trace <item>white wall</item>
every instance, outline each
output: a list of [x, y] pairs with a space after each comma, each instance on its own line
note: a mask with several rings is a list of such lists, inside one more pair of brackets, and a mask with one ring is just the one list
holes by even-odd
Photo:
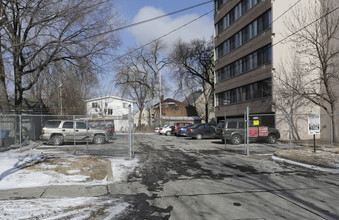
[[[288, 27], [288, 23], [291, 22], [298, 23], [292, 20], [296, 18], [295, 14], [299, 15], [304, 14], [305, 16], [305, 11], [313, 7], [314, 7], [316, 1], [302, 0], [297, 4], [298, 0], [276, 0], [272, 2], [272, 55], [273, 93], [273, 99], [277, 105], [282, 105], [285, 103], [281, 96], [278, 95], [277, 89], [281, 81], [277, 79], [281, 77], [284, 69], [287, 74], [293, 74], [293, 61], [296, 51], [304, 50], [303, 45], [296, 45], [296, 43], [292, 41], [292, 37], [288, 37], [292, 32]], [[283, 112], [277, 108], [275, 109], [276, 115], [277, 128], [281, 131], [282, 139], [288, 139], [288, 132], [289, 128], [288, 124], [288, 120], [283, 118]], [[303, 116], [297, 117], [295, 119], [299, 128], [299, 133], [302, 139], [310, 139], [314, 137], [308, 135], [307, 120], [307, 115]], [[313, 104], [309, 104], [301, 107], [294, 111], [295, 114], [308, 114], [312, 113], [316, 114], [320, 114], [320, 107], [316, 106]], [[312, 79], [312, 76], [316, 76], [317, 72], [314, 70], [308, 72], [307, 80]], [[301, 61], [309, 61], [311, 57], [304, 56], [300, 56]], [[305, 17], [309, 22], [313, 19], [309, 17]], [[288, 110], [289, 106], [284, 106]], [[316, 89], [320, 89], [320, 86]]]

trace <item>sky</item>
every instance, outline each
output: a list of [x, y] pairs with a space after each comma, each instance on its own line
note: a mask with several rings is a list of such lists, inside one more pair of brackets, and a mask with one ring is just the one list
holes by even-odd
[[[126, 29], [120, 33], [122, 42], [121, 48], [125, 48], [136, 45], [139, 46], [149, 42], [183, 25], [204, 14], [213, 10], [213, 2], [172, 15]], [[173, 0], [169, 1], [161, 0], [119, 0], [116, 4], [118, 11], [124, 20], [126, 25], [142, 21], [169, 13], [193, 6], [202, 3], [207, 2], [207, 0]], [[172, 42], [177, 39], [180, 38], [185, 41], [189, 41], [196, 38], [210, 38], [213, 34], [213, 14], [212, 12], [187, 26], [162, 39], [167, 42]]]
[[[165, 42], [167, 48], [165, 52], [169, 53], [174, 42], [180, 39], [187, 42], [197, 38], [208, 39], [213, 35], [213, 1], [209, 2], [209, 3], [162, 18], [135, 26], [119, 31], [121, 44], [117, 52], [120, 55], [126, 54], [130, 48], [136, 48], [146, 44], [188, 23], [195, 19], [197, 20], [163, 38], [162, 41]], [[156, 17], [207, 2], [209, 0], [173, 0], [169, 1], [163, 0], [117, 0], [115, 5], [117, 10], [124, 22], [123, 26], [128, 25]], [[108, 74], [104, 75], [101, 81], [107, 85], [101, 87], [112, 91], [109, 95], [116, 95], [118, 92], [109, 79], [115, 74], [114, 69], [108, 71]], [[209, 14], [198, 19], [197, 18], [204, 14], [208, 13]]]

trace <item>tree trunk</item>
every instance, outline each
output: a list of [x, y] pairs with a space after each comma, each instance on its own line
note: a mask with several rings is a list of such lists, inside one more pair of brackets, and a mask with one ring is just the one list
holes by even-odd
[[23, 95], [22, 82], [21, 74], [17, 71], [15, 71], [15, 101], [14, 99], [15, 110], [16, 114], [21, 114], [22, 110]]
[[138, 129], [142, 128], [141, 127], [141, 123], [142, 115], [144, 109], [143, 105], [140, 109], [139, 113], [138, 122]]
[[7, 91], [6, 88], [6, 81], [4, 66], [2, 58], [2, 55], [0, 58], [0, 110], [1, 112], [7, 114], [5, 113], [10, 113], [10, 108], [9, 104]]

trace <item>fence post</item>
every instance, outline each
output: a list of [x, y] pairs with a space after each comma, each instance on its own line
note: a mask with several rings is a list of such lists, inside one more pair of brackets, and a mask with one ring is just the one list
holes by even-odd
[[129, 105], [128, 108], [129, 108], [128, 121], [128, 132], [129, 132], [128, 136], [129, 140], [128, 139], [129, 143], [129, 156], [131, 160], [133, 158], [132, 141], [132, 128], [131, 123], [132, 125], [132, 119], [131, 115], [132, 115], [131, 109], [131, 105]]
[[19, 114], [19, 140], [20, 152], [22, 149], [22, 139], [21, 141], [22, 137], [22, 116], [23, 115]]
[[246, 108], [246, 126], [247, 130], [246, 135], [246, 153], [248, 157], [250, 153], [249, 148], [249, 112], [250, 110], [248, 106]]
[[89, 129], [88, 121], [88, 117], [86, 114], [86, 148], [87, 154], [89, 150], [88, 149], [88, 138], [89, 140], [88, 135], [89, 137], [88, 132], [88, 127]]
[[2, 134], [2, 124], [1, 126], [2, 118], [2, 114], [0, 111], [0, 147], [4, 146], [3, 145]]
[[74, 145], [74, 150], [73, 154], [76, 155], [76, 138], [75, 134], [76, 130], [75, 115], [73, 115], [73, 131]]
[[247, 122], [246, 117], [247, 119], [246, 112], [245, 110], [244, 112], [244, 118], [243, 118], [245, 123], [244, 128], [245, 128], [244, 131], [244, 154], [246, 154], [246, 147], [247, 133]]
[[331, 147], [333, 147], [333, 136], [334, 138], [333, 129], [333, 120], [334, 114], [330, 114], [330, 130], [331, 128], [330, 133], [330, 137]]
[[224, 120], [224, 127], [222, 129], [221, 133], [221, 137], [222, 139], [222, 135], [224, 128], [225, 130], [224, 145], [226, 151], [227, 147], [226, 138], [226, 126], [225, 128], [226, 124], [226, 113], [225, 111]]
[[292, 120], [291, 122], [292, 117], [291, 119], [292, 115], [290, 114], [288, 114], [288, 118], [289, 128], [289, 147], [290, 151], [292, 147], [291, 146], [291, 139], [292, 125]]

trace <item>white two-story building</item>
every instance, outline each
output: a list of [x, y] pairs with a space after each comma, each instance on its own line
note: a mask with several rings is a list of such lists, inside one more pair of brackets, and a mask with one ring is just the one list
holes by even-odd
[[[117, 96], [106, 96], [97, 98], [85, 100], [86, 106], [86, 115], [92, 118], [105, 118], [114, 119], [115, 128], [117, 132], [122, 131], [127, 131], [128, 127], [128, 115], [130, 110], [133, 115], [133, 106], [135, 101], [127, 99], [122, 98]], [[128, 109], [131, 108], [131, 110]]]

